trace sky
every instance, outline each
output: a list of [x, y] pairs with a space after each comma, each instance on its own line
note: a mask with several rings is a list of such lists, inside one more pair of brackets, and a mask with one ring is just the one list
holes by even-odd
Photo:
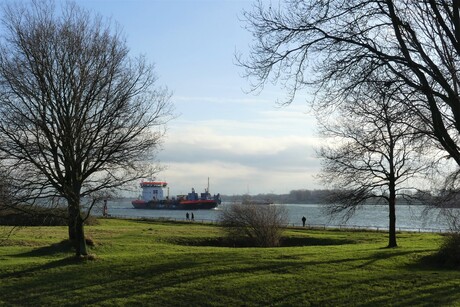
[[276, 103], [286, 95], [282, 88], [268, 86], [261, 92], [249, 94], [250, 82], [242, 77], [243, 69], [236, 65], [235, 53], [248, 55], [252, 38], [241, 19], [243, 10], [250, 10], [253, 0], [76, 0], [79, 5], [118, 23], [122, 28], [133, 57], [142, 54], [155, 65], [159, 86], [167, 86], [171, 92], [176, 118], [168, 123], [166, 136], [157, 160], [167, 169], [156, 175], [157, 180], [167, 181], [172, 195], [188, 193], [193, 186], [198, 192], [205, 190], [209, 177], [211, 193], [220, 193], [225, 195], [271, 193], [283, 194], [296, 189], [314, 189], [321, 188], [314, 175], [318, 173], [320, 164], [315, 152], [319, 145], [315, 120], [309, 110], [305, 97], [301, 95], [290, 105], [282, 107]]

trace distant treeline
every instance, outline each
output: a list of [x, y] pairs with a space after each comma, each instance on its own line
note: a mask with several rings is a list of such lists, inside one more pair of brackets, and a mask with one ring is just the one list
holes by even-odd
[[[293, 190], [288, 194], [272, 194], [274, 193], [252, 195], [250, 196], [252, 200], [259, 201], [266, 201], [268, 200], [274, 203], [283, 204], [317, 204], [323, 202], [324, 198], [332, 191], [328, 190], [309, 190]], [[221, 195], [223, 202], [241, 202], [244, 197], [247, 197], [247, 195]]]
[[[318, 204], [325, 203], [328, 196], [337, 191], [324, 189], [322, 190], [314, 190], [303, 189], [299, 190], [291, 190], [289, 194], [272, 194], [274, 193], [265, 194], [249, 195], [252, 200], [257, 201], [270, 201], [279, 204]], [[399, 196], [398, 199], [398, 204], [425, 205], [433, 204], [434, 201], [439, 201], [439, 199], [434, 197], [428, 192], [422, 192], [412, 193], [406, 190], [405, 197]], [[248, 198], [247, 193], [242, 195], [221, 195], [223, 202], [241, 202], [244, 198]], [[382, 204], [377, 198], [375, 201], [369, 200], [365, 203], [370, 204]]]

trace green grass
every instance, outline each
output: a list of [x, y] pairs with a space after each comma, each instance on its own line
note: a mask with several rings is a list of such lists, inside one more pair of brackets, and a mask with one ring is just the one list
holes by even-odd
[[66, 227], [34, 227], [22, 228], [0, 244], [0, 306], [73, 306], [90, 305], [111, 306], [142, 305], [165, 306], [380, 306], [398, 305], [423, 306], [460, 305], [460, 271], [435, 268], [422, 260], [436, 251], [443, 238], [436, 234], [400, 233], [398, 237], [400, 248], [386, 249], [387, 234], [375, 232], [333, 231], [288, 229], [285, 242], [291, 247], [267, 248], [240, 248], [213, 246], [223, 234], [218, 226], [186, 223], [131, 221], [108, 219], [95, 226], [86, 227], [86, 232], [97, 244], [90, 251], [96, 255], [96, 260], [79, 262], [74, 259], [66, 244], [60, 242], [66, 239], [67, 231]]

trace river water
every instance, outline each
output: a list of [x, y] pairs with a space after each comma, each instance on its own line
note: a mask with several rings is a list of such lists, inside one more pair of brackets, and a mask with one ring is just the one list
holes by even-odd
[[[301, 217], [305, 216], [307, 220], [306, 224], [310, 226], [319, 227], [340, 227], [349, 228], [384, 229], [388, 229], [388, 210], [387, 206], [379, 205], [366, 205], [356, 212], [354, 216], [345, 222], [340, 216], [332, 218], [323, 211], [324, 206], [315, 204], [284, 204], [279, 206], [283, 206], [287, 209], [290, 226], [302, 226]], [[397, 216], [397, 230], [441, 232], [449, 230], [449, 226], [445, 217], [441, 214], [439, 210], [431, 209], [427, 215], [425, 212], [425, 206], [398, 205], [396, 210]], [[185, 220], [186, 211], [178, 210], [160, 210], [134, 209], [131, 205], [129, 200], [123, 201], [108, 201], [108, 212], [112, 217], [135, 218], [144, 218], [178, 220]], [[216, 208], [211, 210], [197, 210], [189, 211], [189, 213], [194, 213], [195, 221], [210, 222], [214, 222], [218, 220], [220, 212], [224, 206], [232, 205], [228, 203], [223, 203]]]

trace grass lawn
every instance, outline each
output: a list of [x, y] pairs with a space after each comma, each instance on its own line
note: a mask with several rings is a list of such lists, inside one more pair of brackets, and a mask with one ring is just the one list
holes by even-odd
[[[286, 241], [291, 247], [267, 248], [240, 248], [215, 246], [222, 234], [219, 226], [190, 223], [154, 222], [105, 219], [99, 225], [86, 227], [86, 233], [97, 243], [91, 250], [97, 260], [77, 262], [65, 244], [59, 243], [67, 237], [67, 227], [35, 227], [21, 228], [6, 240], [0, 241], [0, 306], [73, 306], [89, 305], [110, 306], [141, 305], [164, 306], [387, 306], [444, 306], [460, 305], [460, 271], [435, 268], [422, 260], [436, 251], [443, 238], [437, 234], [401, 233], [398, 237], [399, 248], [391, 249], [384, 248], [387, 243], [387, 233], [346, 231], [290, 229], [286, 232]], [[0, 235], [8, 229], [0, 228]]]

